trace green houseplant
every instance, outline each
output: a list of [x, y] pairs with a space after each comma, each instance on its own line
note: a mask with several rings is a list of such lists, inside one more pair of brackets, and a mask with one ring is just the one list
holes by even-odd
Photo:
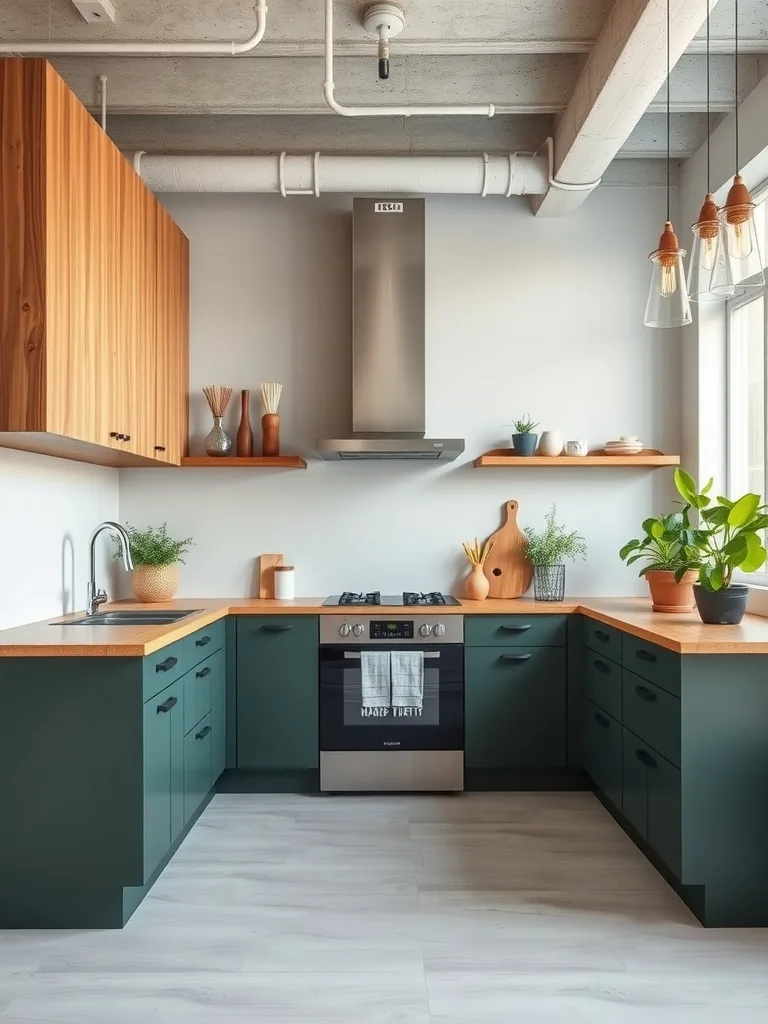
[[573, 560], [579, 557], [585, 558], [587, 551], [586, 543], [583, 537], [576, 532], [568, 532], [565, 527], [557, 523], [557, 510], [554, 502], [545, 518], [545, 525], [542, 531], [538, 532], [531, 527], [524, 528], [524, 534], [527, 540], [526, 556], [534, 568], [534, 591], [535, 599], [541, 601], [563, 601], [565, 592], [565, 559]]
[[[177, 541], [168, 535], [166, 522], [159, 527], [148, 526], [144, 531], [126, 523], [126, 531], [129, 537], [134, 568], [132, 575], [132, 589], [138, 601], [151, 603], [170, 600], [178, 588], [177, 564], [184, 561], [184, 556], [193, 542], [192, 537]], [[122, 557], [122, 544], [118, 539], [115, 557]]]
[[[689, 532], [691, 550], [687, 568], [698, 570], [699, 581], [694, 587], [695, 600], [702, 622], [714, 624], [735, 624], [740, 622], [746, 610], [748, 586], [733, 582], [733, 572], [752, 573], [761, 568], [767, 559], [763, 533], [768, 527], [767, 505], [761, 503], [760, 495], [748, 493], [735, 500], [720, 496], [713, 499], [709, 496], [713, 481], [699, 489], [691, 475], [679, 468], [675, 472], [675, 485], [687, 505], [698, 510], [700, 519], [699, 527]], [[686, 569], [676, 570], [681, 578]]]
[[695, 559], [694, 539], [689, 517], [690, 505], [686, 505], [682, 510], [654, 518], [648, 518], [642, 522], [644, 537], [627, 541], [618, 554], [629, 566], [641, 560], [645, 562], [638, 574], [647, 580], [651, 594], [653, 611], [669, 613], [689, 611], [694, 607], [693, 585], [698, 576], [698, 571], [690, 566]]
[[515, 454], [528, 457], [533, 455], [536, 449], [538, 441], [538, 434], [535, 433], [538, 423], [526, 416], [513, 422], [512, 427], [514, 431], [511, 437], [512, 444]]

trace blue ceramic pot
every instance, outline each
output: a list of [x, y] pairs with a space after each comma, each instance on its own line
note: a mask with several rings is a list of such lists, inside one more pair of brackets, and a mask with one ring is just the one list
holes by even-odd
[[530, 433], [523, 433], [513, 434], [511, 439], [513, 448], [516, 455], [525, 456], [532, 456], [536, 449], [538, 441], [538, 434]]

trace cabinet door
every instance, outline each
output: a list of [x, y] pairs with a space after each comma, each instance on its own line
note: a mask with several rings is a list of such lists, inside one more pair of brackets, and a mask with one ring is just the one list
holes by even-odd
[[155, 349], [156, 400], [154, 434], [154, 457], [170, 464], [179, 464], [186, 445], [187, 422], [188, 360], [188, 307], [189, 303], [188, 280], [188, 241], [162, 206], [158, 205], [156, 224], [157, 254], [156, 275], [157, 279]]
[[183, 830], [185, 822], [184, 803], [185, 778], [184, 773], [184, 731], [183, 680], [179, 679], [169, 690], [169, 693], [177, 697], [178, 702], [168, 716], [170, 720], [170, 816], [171, 844], [177, 839]]
[[678, 878], [682, 878], [682, 815], [680, 771], [663, 757], [654, 752], [652, 756], [653, 764], [648, 766], [648, 820], [647, 839], [653, 849]]
[[184, 738], [184, 775], [185, 779], [184, 798], [184, 817], [187, 822], [198, 808], [210, 789], [211, 767], [211, 735], [212, 729], [209, 714]]
[[173, 696], [169, 688], [144, 704], [144, 818], [144, 880], [148, 878], [168, 851], [171, 843], [171, 716]]
[[622, 806], [622, 732], [620, 724], [585, 696], [582, 700], [582, 746], [585, 769], [596, 786], [611, 803], [620, 810]]
[[493, 647], [467, 648], [465, 652], [465, 693], [466, 765], [472, 768], [527, 768], [564, 766], [566, 762], [566, 673], [565, 650], [561, 648], [528, 648], [516, 646], [507, 648]]
[[319, 757], [318, 718], [318, 619], [313, 616], [278, 616], [274, 617], [244, 616], [237, 620], [237, 708], [238, 764], [239, 768], [269, 770], [317, 770]]
[[226, 767], [226, 674], [223, 670], [212, 682], [212, 700], [211, 723], [212, 727], [211, 750], [211, 784], [215, 784]]
[[648, 755], [644, 745], [630, 730], [623, 729], [623, 804], [622, 808], [624, 815], [642, 837], [647, 839], [648, 805], [647, 768], [643, 759]]

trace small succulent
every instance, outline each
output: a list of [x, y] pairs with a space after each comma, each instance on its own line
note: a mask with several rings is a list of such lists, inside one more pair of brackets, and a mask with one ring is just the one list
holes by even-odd
[[513, 422], [512, 426], [517, 434], [526, 434], [534, 432], [539, 425], [538, 422], [533, 421], [527, 414], [525, 417]]

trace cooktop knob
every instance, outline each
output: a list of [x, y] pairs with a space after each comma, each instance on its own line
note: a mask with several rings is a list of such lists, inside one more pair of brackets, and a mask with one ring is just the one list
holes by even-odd
[[425, 623], [420, 626], [419, 632], [422, 636], [426, 637], [430, 635], [432, 631], [430, 625]]
[[339, 628], [339, 634], [343, 637], [348, 637], [351, 632], [351, 625], [344, 623]]
[[438, 636], [443, 636], [446, 631], [445, 625], [441, 623], [436, 623], [432, 629], [433, 635]]
[[364, 629], [363, 625], [358, 623], [353, 626], [352, 630], [355, 637], [360, 637], [364, 634]]

